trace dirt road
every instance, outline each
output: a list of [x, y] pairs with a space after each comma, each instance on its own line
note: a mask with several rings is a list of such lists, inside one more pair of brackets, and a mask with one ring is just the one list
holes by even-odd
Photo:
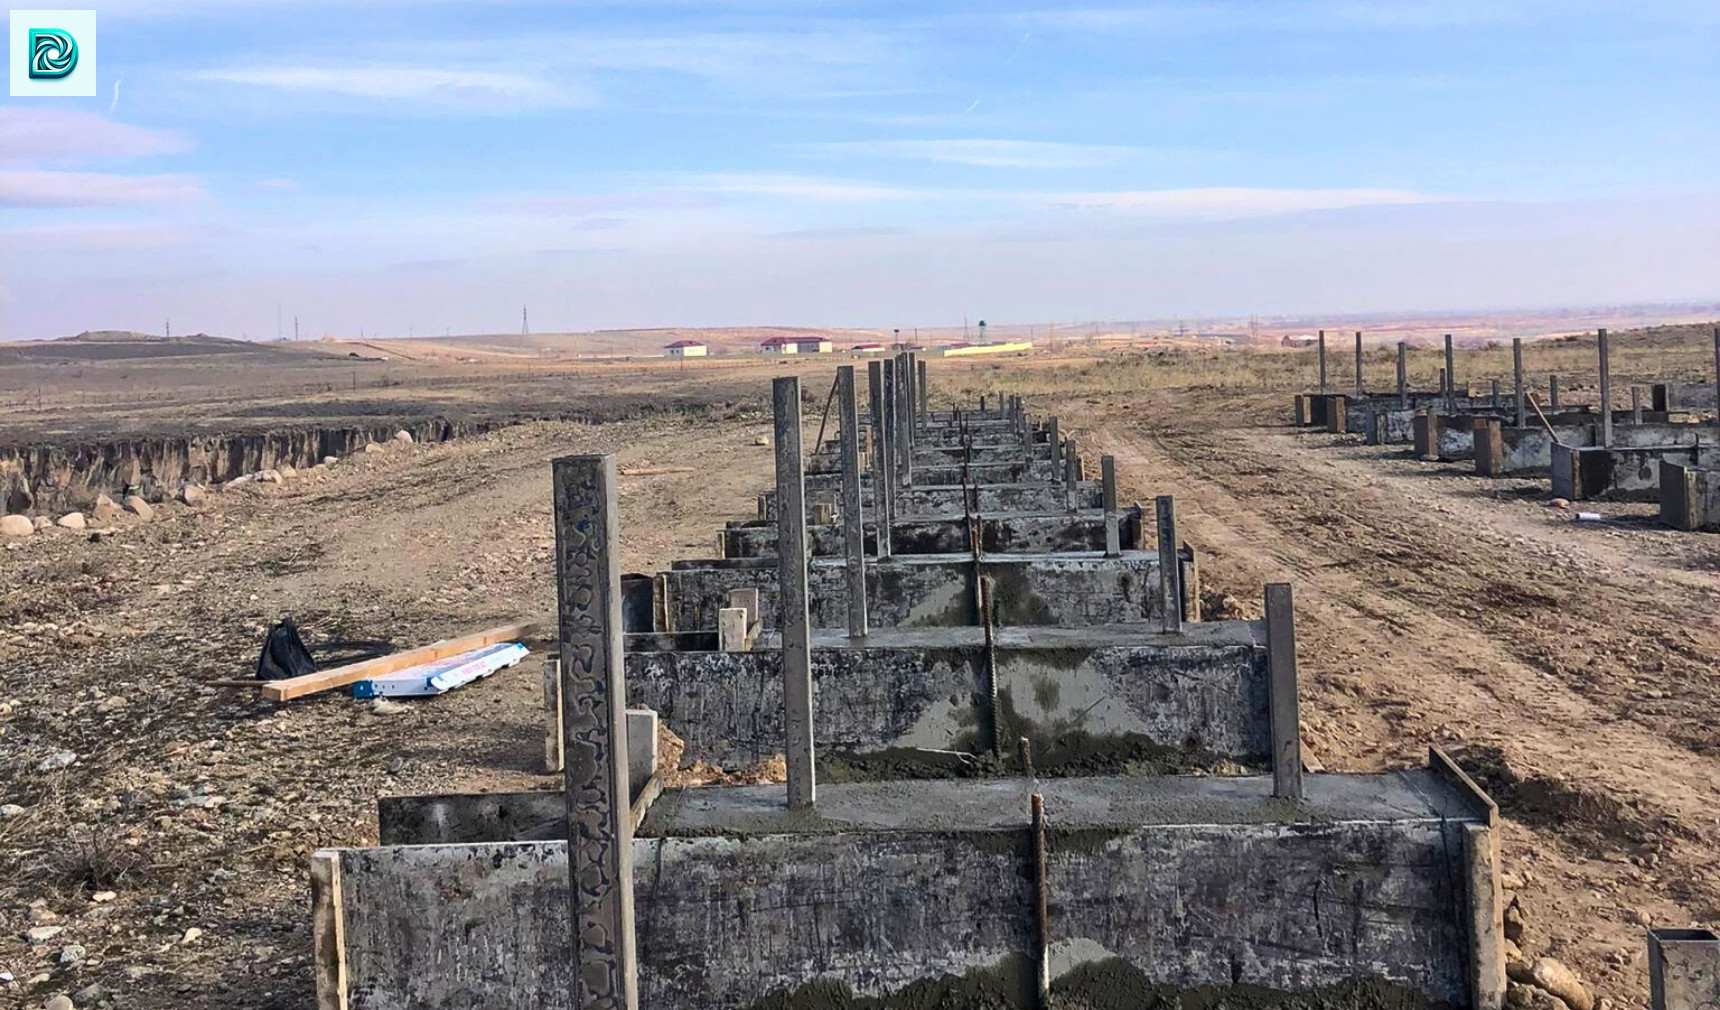
[[1176, 493], [1182, 534], [1202, 550], [1203, 576], [1257, 614], [1261, 583], [1286, 580], [1295, 584], [1306, 737], [1320, 759], [1334, 769], [1368, 770], [1423, 761], [1430, 742], [1450, 749], [1492, 789], [1508, 820], [1504, 865], [1527, 920], [1526, 951], [1563, 958], [1605, 994], [1623, 1003], [1643, 1003], [1647, 992], [1643, 924], [1686, 925], [1720, 918], [1720, 680], [1713, 676], [1713, 656], [1720, 652], [1720, 538], [1656, 529], [1643, 507], [1610, 507], [1604, 524], [1577, 523], [1573, 512], [1547, 505], [1545, 482], [1486, 480], [1466, 474], [1463, 465], [1419, 464], [1395, 447], [1365, 447], [1353, 438], [1239, 424], [1228, 405], [1163, 394], [1123, 412], [1084, 402], [1054, 404], [1098, 451], [1116, 454], [1125, 491], [1141, 498]]

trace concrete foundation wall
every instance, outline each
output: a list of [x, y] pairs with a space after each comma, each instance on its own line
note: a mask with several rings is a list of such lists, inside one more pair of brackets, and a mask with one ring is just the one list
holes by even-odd
[[[1270, 799], [1270, 779], [1049, 780], [1040, 784], [1051, 825], [1044, 868], [1049, 894], [1050, 971], [1055, 994], [1083, 967], [1109, 975], [1119, 996], [1133, 987], [1254, 985], [1292, 991], [1376, 978], [1453, 1007], [1471, 1005], [1464, 832], [1478, 823], [1429, 772], [1373, 776], [1311, 775], [1303, 804], [1284, 806]], [[784, 810], [780, 786], [670, 790], [651, 810], [633, 847], [641, 1006], [657, 1010], [741, 1010], [773, 996], [788, 1007], [828, 1005], [830, 988], [793, 995], [813, 981], [871, 999], [897, 995], [918, 981], [989, 976], [1010, 1006], [1033, 1007], [1035, 865], [1025, 809], [1033, 783], [1004, 780], [830, 786], [811, 817]], [[364, 1010], [572, 1010], [565, 842], [516, 842], [319, 851], [313, 874], [321, 1005]]]
[[[1042, 513], [1070, 509], [1071, 503], [1064, 485], [981, 484], [965, 489], [958, 485], [920, 485], [899, 489], [896, 502], [897, 520], [962, 517], [966, 515], [969, 501], [977, 496], [977, 510], [982, 513]], [[1073, 508], [1093, 509], [1102, 507], [1102, 487], [1098, 481], [1080, 481], [1077, 486]], [[815, 503], [834, 503], [839, 496], [839, 488], [814, 493], [809, 485], [807, 493], [809, 508]], [[775, 518], [775, 493], [771, 491], [761, 495], [765, 518]], [[864, 510], [870, 514], [875, 507], [869, 483], [862, 496]]]
[[[1047, 770], [1064, 755], [1071, 761], [1129, 746], [1260, 763], [1269, 756], [1268, 684], [1262, 628], [1246, 622], [1189, 626], [1199, 632], [1185, 636], [1120, 636], [1101, 628], [1079, 635], [1007, 634], [995, 657], [1009, 754], [1017, 738], [1028, 735]], [[984, 638], [971, 628], [967, 635], [917, 636], [918, 643], [814, 649], [814, 724], [820, 757], [863, 756], [904, 747], [979, 752], [989, 747]], [[778, 649], [730, 653], [630, 653], [627, 657], [628, 703], [654, 710], [687, 745], [684, 760], [705, 759], [728, 768], [743, 768], [783, 751], [782, 676]]]
[[[998, 586], [998, 623], [1009, 626], [1083, 626], [1156, 621], [1161, 611], [1157, 552], [1127, 551], [1115, 559], [1096, 554], [985, 555], [978, 565], [980, 574], [994, 578]], [[873, 627], [948, 627], [980, 624], [974, 601], [974, 562], [960, 555], [896, 555], [867, 565], [868, 615]], [[758, 588], [763, 627], [777, 627], [777, 568], [770, 558], [678, 562], [659, 577], [660, 609], [671, 624], [666, 631], [713, 630], [731, 589]], [[848, 591], [845, 558], [816, 558], [809, 569], [809, 611], [813, 628], [846, 628]]]
[[1685, 446], [1615, 448], [1554, 446], [1552, 454], [1552, 475], [1553, 495], [1574, 501], [1601, 499], [1628, 501], [1660, 501], [1659, 486], [1662, 460], [1697, 467], [1706, 459], [1713, 460], [1717, 451], [1712, 445], [1703, 450]]
[[1664, 459], [1660, 463], [1660, 517], [1663, 522], [1677, 529], [1690, 530], [1720, 531], [1720, 470], [1715, 469], [1715, 461], [1711, 460], [1704, 469]]
[[[1067, 513], [985, 516], [981, 521], [981, 548], [985, 553], [1036, 553], [1102, 551], [1106, 544], [1103, 512], [1074, 515]], [[892, 549], [899, 554], [970, 554], [969, 526], [965, 518], [902, 521], [892, 525]], [[730, 524], [720, 535], [723, 558], [763, 558], [776, 556], [776, 527], [774, 522], [754, 520]], [[808, 544], [814, 557], [838, 557], [844, 554], [843, 527], [839, 524], [807, 526]], [[1120, 540], [1125, 549], [1139, 549], [1144, 545], [1142, 511], [1137, 505], [1118, 509]], [[867, 554], [876, 555], [875, 530], [869, 524], [864, 541]]]

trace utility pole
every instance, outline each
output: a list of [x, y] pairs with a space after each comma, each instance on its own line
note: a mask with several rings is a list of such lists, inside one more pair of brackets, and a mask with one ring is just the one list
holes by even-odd
[[529, 336], [529, 327], [527, 317], [527, 311], [526, 306], [522, 304], [522, 336]]
[[300, 341], [300, 334], [299, 319], [295, 314], [294, 323], [294, 338], [295, 342]]
[[169, 317], [164, 324], [164, 335], [166, 339], [171, 339], [171, 322]]

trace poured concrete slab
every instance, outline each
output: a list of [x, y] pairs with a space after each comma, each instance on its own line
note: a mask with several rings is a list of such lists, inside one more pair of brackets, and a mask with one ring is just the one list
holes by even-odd
[[[1056, 990], [1097, 969], [1124, 983], [1178, 987], [1252, 985], [1295, 992], [1357, 980], [1386, 980], [1425, 1000], [1471, 1006], [1478, 963], [1499, 956], [1497, 931], [1475, 927], [1471, 900], [1497, 871], [1487, 814], [1464, 789], [1432, 770], [1374, 775], [1311, 775], [1301, 803], [1273, 799], [1271, 777], [1023, 780], [832, 784], [821, 789], [816, 810], [789, 813], [779, 785], [668, 791], [648, 813], [633, 846], [641, 1005], [656, 1010], [741, 1010], [770, 997], [785, 1000], [813, 981], [879, 999], [934, 979], [959, 987], [982, 976], [1006, 981], [1007, 1002], [1027, 1008], [1037, 954], [1029, 793], [1042, 791], [1050, 828], [1043, 871], [1050, 899], [1049, 966]], [[322, 850], [313, 857], [320, 1000], [358, 1010], [514, 1010], [521, 1006], [572, 1010], [565, 843], [512, 843]]]
[[[1170, 635], [1124, 627], [999, 629], [993, 654], [1000, 716], [997, 738], [1010, 756], [1023, 736], [1032, 740], [1036, 766], [1059, 775], [1072, 768], [1219, 759], [1260, 765], [1270, 756], [1269, 684], [1263, 625], [1249, 621], [1188, 624], [1183, 633]], [[987, 752], [991, 738], [988, 662], [983, 628], [879, 630], [858, 641], [836, 633], [814, 636], [814, 726], [821, 757], [861, 763], [895, 750]], [[766, 641], [755, 652], [629, 652], [626, 657], [628, 704], [653, 709], [686, 744], [683, 761], [706, 760], [731, 769], [749, 766], [781, 752], [783, 739], [781, 654]]]
[[[992, 577], [998, 585], [999, 623], [1007, 625], [1091, 625], [1154, 621], [1162, 611], [1157, 552], [1134, 550], [1109, 558], [1101, 552], [984, 555], [977, 563], [963, 555], [895, 555], [867, 564], [868, 619], [877, 627], [918, 626], [941, 627], [978, 624], [975, 574]], [[670, 622], [665, 631], [713, 630], [732, 589], [758, 588], [763, 626], [776, 627], [778, 573], [774, 558], [679, 560], [658, 577], [659, 611]], [[809, 567], [810, 616], [815, 629], [847, 626], [846, 558], [817, 557]]]

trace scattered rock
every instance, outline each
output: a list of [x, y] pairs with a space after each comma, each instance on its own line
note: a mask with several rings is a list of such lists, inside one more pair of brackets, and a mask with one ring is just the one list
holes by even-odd
[[1513, 981], [1507, 983], [1506, 1000], [1507, 1006], [1521, 1010], [1528, 1010], [1533, 1004], [1536, 991], [1532, 986]]
[[200, 485], [188, 484], [179, 489], [178, 497], [181, 502], [187, 505], [195, 506], [205, 501], [208, 493]]
[[1557, 997], [1573, 1010], [1594, 1010], [1594, 1000], [1588, 989], [1574, 973], [1560, 962], [1550, 957], [1541, 957], [1531, 965], [1531, 976], [1538, 987]]
[[264, 483], [281, 483], [284, 477], [280, 471], [271, 468], [262, 470], [255, 475], [255, 479], [259, 482]]
[[770, 440], [768, 436], [764, 435], [759, 435], [754, 439], [752, 444], [756, 446], [766, 446], [770, 445]]
[[100, 891], [92, 895], [91, 901], [98, 904], [111, 902], [117, 899], [117, 892], [111, 891]]
[[184, 933], [181, 939], [181, 944], [189, 945], [198, 941], [203, 935], [203, 930], [197, 927], [190, 927]]
[[37, 516], [32, 520], [35, 530], [42, 531], [50, 529], [55, 524], [46, 516]]
[[362, 452], [369, 453], [375, 453], [380, 452], [384, 449], [379, 443], [371, 442], [365, 445]]
[[331, 455], [323, 457], [322, 462], [323, 465], [332, 466], [339, 462], [337, 457]]
[[1507, 906], [1503, 914], [1503, 932], [1506, 939], [1521, 946], [1525, 930], [1525, 922], [1520, 902], [1517, 898], [1513, 898]]
[[222, 485], [223, 489], [238, 487], [255, 481], [255, 476], [251, 474], [245, 474], [236, 477]]
[[98, 495], [90, 513], [97, 522], [107, 522], [117, 517], [121, 512], [119, 507], [108, 495]]
[[77, 1005], [88, 1007], [106, 1004], [112, 999], [111, 994], [99, 983], [94, 983], [78, 991], [74, 998]]
[[379, 715], [393, 715], [408, 712], [410, 706], [384, 698], [379, 698], [373, 701], [371, 708], [372, 712]]
[[1558, 509], [1568, 509], [1572, 506], [1568, 500], [1560, 497], [1555, 497], [1548, 502], [1548, 507]]
[[290, 465], [282, 465], [276, 469], [281, 480], [289, 480], [298, 477], [298, 472], [296, 468]]
[[45, 925], [31, 928], [25, 934], [26, 938], [30, 943], [39, 944], [48, 942], [64, 931], [65, 927], [54, 925]]
[[37, 764], [37, 772], [47, 772], [70, 766], [77, 761], [77, 756], [74, 752], [61, 750], [50, 753]]
[[84, 946], [77, 944], [69, 944], [61, 949], [58, 960], [61, 965], [75, 965], [80, 964], [87, 959], [87, 950]]
[[409, 444], [414, 441], [413, 436], [407, 431], [402, 429], [397, 431], [393, 437], [395, 441]]
[[11, 514], [0, 517], [0, 535], [11, 537], [24, 537], [29, 536], [35, 532], [36, 526], [28, 516]]
[[152, 519], [154, 515], [153, 507], [139, 495], [129, 495], [124, 500], [125, 508], [142, 519], [147, 520]]
[[79, 531], [85, 530], [87, 525], [84, 515], [80, 512], [71, 512], [57, 519], [57, 525], [64, 528]]
[[23, 815], [27, 809], [17, 804], [8, 804], [0, 805], [0, 820], [7, 819]]
[[397, 775], [404, 767], [405, 762], [403, 757], [397, 756], [390, 759], [386, 767], [387, 774], [392, 775]]
[[129, 699], [122, 695], [113, 695], [101, 700], [97, 705], [97, 711], [105, 713], [110, 713], [129, 707]]
[[61, 994], [50, 998], [43, 1006], [45, 1010], [76, 1010], [76, 1005], [71, 998]]

